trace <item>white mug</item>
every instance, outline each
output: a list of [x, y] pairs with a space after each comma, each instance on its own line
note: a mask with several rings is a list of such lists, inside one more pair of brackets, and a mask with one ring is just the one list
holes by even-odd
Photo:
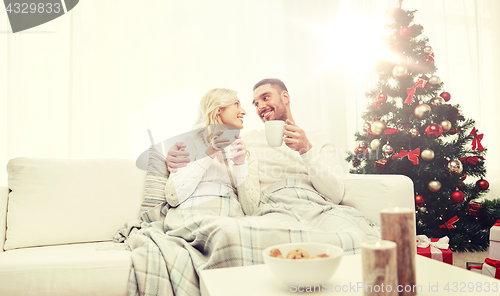
[[[232, 145], [236, 139], [236, 136], [239, 136], [240, 131], [239, 129], [237, 130], [225, 130], [221, 135], [213, 137], [211, 143], [213, 148], [217, 151], [222, 151], [227, 159], [232, 159], [237, 151], [235, 150], [231, 150], [232, 146]], [[221, 138], [225, 138], [229, 139], [229, 145], [223, 148], [217, 148], [215, 144], [215, 140], [220, 137]]]
[[282, 145], [284, 132], [285, 122], [281, 120], [271, 120], [265, 122], [265, 129], [267, 142], [269, 146], [274, 147], [278, 147]]

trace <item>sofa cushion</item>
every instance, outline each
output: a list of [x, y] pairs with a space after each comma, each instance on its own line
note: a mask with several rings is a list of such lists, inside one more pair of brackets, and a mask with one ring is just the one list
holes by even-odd
[[59, 295], [63, 296], [72, 295], [126, 295], [131, 264], [130, 251], [114, 249], [113, 243], [108, 242], [100, 243], [92, 243], [52, 246], [27, 248], [6, 251], [0, 253], [0, 295], [46, 295], [54, 296]]
[[165, 189], [165, 185], [168, 178], [167, 174], [168, 174], [165, 158], [156, 148], [152, 145], [149, 150], [148, 165], [148, 171], [146, 175], [144, 191], [144, 197], [143, 201], [141, 205], [141, 213], [147, 212], [155, 207], [160, 204], [166, 202]]
[[75, 160], [29, 158], [16, 158], [9, 161], [7, 166], [9, 187], [12, 191], [9, 195], [7, 217], [7, 228], [5, 250], [34, 246], [50, 245], [111, 240], [116, 231], [128, 221], [138, 218], [144, 187], [145, 172], [135, 167], [134, 161], [128, 160], [109, 159]]

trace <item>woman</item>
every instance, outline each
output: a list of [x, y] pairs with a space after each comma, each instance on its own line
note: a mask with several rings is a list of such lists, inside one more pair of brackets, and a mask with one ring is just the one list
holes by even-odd
[[179, 207], [185, 209], [195, 210], [202, 214], [208, 213], [226, 216], [237, 216], [250, 215], [258, 206], [260, 195], [259, 191], [248, 178], [248, 169], [245, 160], [247, 152], [238, 132], [243, 128], [243, 117], [246, 113], [242, 107], [235, 91], [227, 89], [217, 88], [209, 91], [203, 96], [200, 102], [200, 113], [193, 132], [190, 137], [183, 140], [190, 155], [191, 160], [187, 166], [170, 175], [165, 188], [167, 200], [170, 207]]

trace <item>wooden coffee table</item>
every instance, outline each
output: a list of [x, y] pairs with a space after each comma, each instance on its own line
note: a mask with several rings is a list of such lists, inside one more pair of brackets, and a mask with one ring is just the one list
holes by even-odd
[[[266, 296], [295, 295], [301, 291], [307, 292], [307, 288], [294, 285], [286, 285], [275, 278], [266, 265], [260, 265], [215, 269], [202, 271], [200, 282], [202, 296]], [[435, 296], [448, 295], [496, 295], [500, 295], [500, 281], [474, 272], [417, 255], [416, 260], [418, 296], [431, 295]], [[361, 255], [344, 256], [338, 269], [329, 282], [316, 287], [316, 294], [344, 295], [362, 295], [365, 288], [362, 281], [361, 262]], [[311, 291], [315, 287], [309, 287]], [[382, 287], [373, 287], [377, 289]]]

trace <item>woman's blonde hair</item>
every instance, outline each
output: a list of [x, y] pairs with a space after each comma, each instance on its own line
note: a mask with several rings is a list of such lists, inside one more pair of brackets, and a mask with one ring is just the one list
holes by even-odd
[[204, 140], [206, 144], [209, 144], [211, 140], [211, 135], [222, 129], [226, 129], [219, 115], [220, 109], [232, 105], [237, 99], [237, 92], [233, 90], [222, 88], [216, 88], [206, 92], [200, 101], [200, 106], [198, 118], [194, 126], [194, 129], [198, 129], [197, 134], [199, 136]]

